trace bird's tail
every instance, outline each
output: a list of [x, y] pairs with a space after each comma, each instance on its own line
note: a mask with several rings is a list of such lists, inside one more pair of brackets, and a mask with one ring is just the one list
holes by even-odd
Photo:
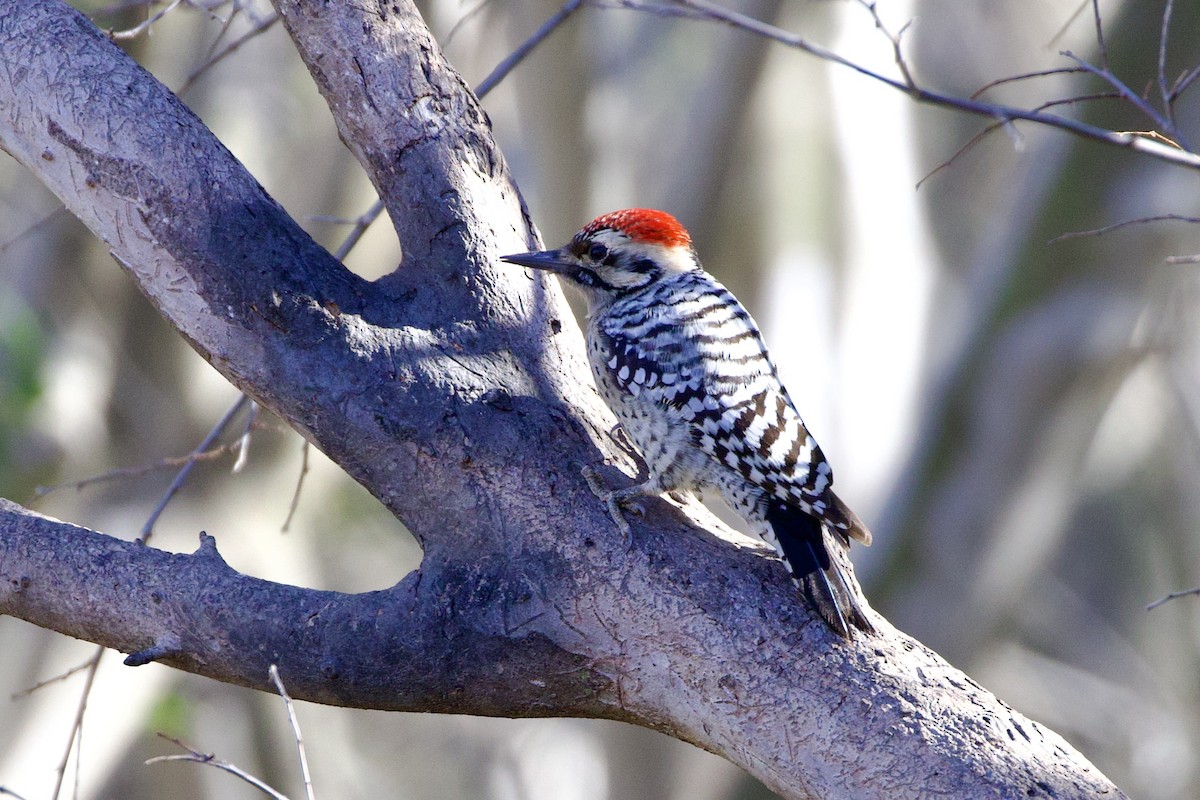
[[844, 545], [831, 537], [821, 520], [796, 507], [774, 501], [769, 507], [766, 520], [774, 535], [774, 543], [802, 593], [834, 632], [847, 639], [852, 638], [854, 628], [869, 634], [875, 632], [860, 602], [861, 594], [849, 563]]

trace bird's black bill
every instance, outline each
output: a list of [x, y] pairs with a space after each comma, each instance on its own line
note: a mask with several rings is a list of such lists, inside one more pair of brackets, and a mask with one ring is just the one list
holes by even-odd
[[502, 261], [536, 269], [559, 273], [565, 273], [576, 268], [575, 264], [565, 261], [560, 251], [552, 250], [500, 256]]

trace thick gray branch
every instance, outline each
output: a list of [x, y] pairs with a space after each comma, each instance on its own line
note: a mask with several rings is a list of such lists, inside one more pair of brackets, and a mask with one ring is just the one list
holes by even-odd
[[408, 0], [373, 3], [279, 2], [280, 12], [350, 144], [384, 197], [405, 249], [396, 274], [374, 285], [356, 279], [310, 240], [183, 105], [75, 12], [53, 0], [0, 0], [0, 145], [26, 166], [104, 241], [160, 310], [223, 374], [293, 424], [385, 503], [423, 541], [422, 568], [388, 591], [350, 597], [275, 585], [233, 573], [207, 545], [192, 556], [167, 555], [45, 520], [6, 503], [0, 510], [0, 611], [131, 653], [159, 644], [171, 664], [227, 681], [263, 687], [267, 662], [278, 662], [295, 697], [339, 704], [518, 716], [562, 714], [610, 717], [653, 727], [724, 755], [787, 797], [1116, 797], [1119, 793], [1058, 736], [1025, 719], [918, 644], [878, 622], [882, 635], [843, 645], [798, 602], [783, 568], [760, 548], [737, 546], [712, 521], [697, 522], [664, 501], [651, 502], [629, 551], [578, 473], [581, 463], [600, 464], [610, 417], [591, 390], [576, 331], [556, 289], [497, 263], [495, 256], [536, 242], [479, 105], [447, 65]]
[[353, 595], [296, 588], [243, 576], [224, 564], [213, 537], [201, 534], [201, 547], [191, 555], [171, 554], [46, 518], [0, 499], [1, 607], [5, 613], [119, 650], [158, 648], [160, 662], [228, 682], [269, 691], [268, 666], [280, 663], [290, 693], [310, 700], [343, 706], [498, 715], [601, 714], [601, 698], [612, 694], [607, 678], [588, 668], [584, 657], [563, 650], [514, 618], [499, 626], [490, 610], [529, 605], [532, 588], [516, 581], [504, 565], [479, 564], [467, 575], [444, 570], [433, 580], [414, 572], [392, 589]]

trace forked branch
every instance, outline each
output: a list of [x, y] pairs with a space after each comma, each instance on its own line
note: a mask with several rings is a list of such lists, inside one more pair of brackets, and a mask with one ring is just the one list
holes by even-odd
[[536, 249], [538, 243], [484, 114], [407, 0], [378, 5], [279, 0], [276, 7], [350, 146], [378, 189], [404, 247], [403, 269], [374, 284], [357, 279], [303, 232], [186, 108], [74, 11], [54, 0], [7, 2], [0, 32], [0, 71], [23, 79], [0, 82], [0, 145], [42, 180], [113, 252], [157, 308], [229, 380], [296, 428], [378, 497], [423, 543], [422, 567], [387, 591], [347, 595], [280, 585], [239, 574], [221, 559], [210, 536], [193, 555], [170, 554], [81, 529], [0, 502], [0, 612], [219, 680], [266, 689], [269, 664], [279, 664], [293, 697], [340, 705], [508, 716], [574, 715], [618, 719], [651, 727], [725, 756], [786, 797], [1121, 797], [1118, 790], [1060, 737], [1017, 713], [924, 647], [875, 617], [880, 634], [841, 644], [796, 598], [786, 571], [761, 548], [748, 546], [694, 506], [649, 501], [628, 550], [576, 465], [590, 465], [611, 482], [623, 480], [605, 443], [613, 419], [589, 387], [588, 368], [569, 310], [554, 287], [497, 263], [499, 253]]

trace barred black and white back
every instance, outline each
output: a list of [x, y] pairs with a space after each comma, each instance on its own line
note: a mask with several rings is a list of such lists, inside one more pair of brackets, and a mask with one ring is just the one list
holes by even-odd
[[670, 215], [642, 208], [598, 217], [561, 250], [505, 258], [518, 263], [559, 272], [583, 288], [589, 303], [588, 348], [598, 389], [644, 457], [650, 475], [644, 484], [617, 492], [619, 502], [639, 494], [716, 490], [764, 541], [774, 545], [803, 592], [833, 630], [848, 638], [852, 629], [873, 630], [861, 606], [853, 579], [829, 548], [847, 549], [851, 537], [869, 545], [871, 533], [832, 491], [833, 471], [783, 388], [754, 320], [732, 294], [701, 267], [686, 232]]

